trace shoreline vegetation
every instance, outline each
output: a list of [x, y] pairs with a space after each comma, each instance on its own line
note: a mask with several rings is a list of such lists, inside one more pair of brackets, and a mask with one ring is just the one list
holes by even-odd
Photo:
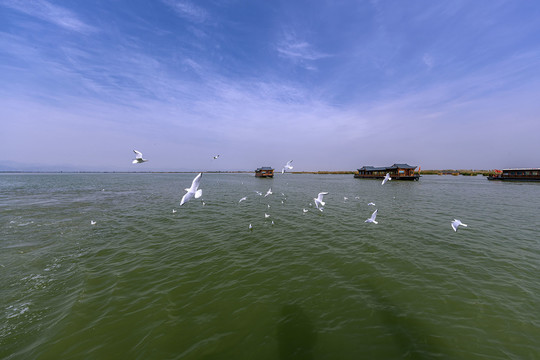
[[[142, 173], [146, 173], [150, 174], [155, 173], [159, 174], [178, 173], [197, 173], [201, 172], [205, 173], [226, 174], [254, 173], [254, 171], [245, 171], [241, 170], [235, 171], [15, 171], [9, 170], [11, 171], [0, 171], [0, 174], [16, 174], [20, 173], [23, 174], [27, 173], [44, 174], [50, 173], [51, 174], [59, 174], [63, 173], [68, 174], [81, 174], [86, 173], [90, 174], [95, 173], [97, 174], [102, 173], [119, 174]], [[460, 175], [465, 176], [478, 176], [476, 175], [488, 176], [496, 173], [496, 171], [492, 170], [453, 169], [445, 169], [441, 170], [429, 169], [427, 170], [422, 170], [418, 173], [421, 175], [451, 175], [456, 176]], [[358, 172], [356, 171], [345, 170], [347, 171], [299, 171], [287, 172], [293, 174], [322, 174], [352, 175]]]

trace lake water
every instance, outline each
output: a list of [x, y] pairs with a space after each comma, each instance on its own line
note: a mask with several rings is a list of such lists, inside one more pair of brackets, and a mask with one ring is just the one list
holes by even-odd
[[[0, 359], [507, 359], [540, 359], [540, 183], [513, 183], [491, 182], [484, 177], [424, 176], [417, 182], [381, 181], [355, 179], [350, 175], [317, 175], [277, 174], [274, 179], [259, 179], [250, 174], [203, 174], [201, 185], [203, 196], [178, 207], [185, 188], [190, 187], [194, 174], [0, 174]], [[309, 205], [320, 191], [329, 191], [323, 213]], [[449, 223], [456, 217], [469, 226], [454, 232]], [[363, 222], [378, 208], [377, 225]], [[271, 186], [273, 194], [265, 198], [254, 191], [265, 193]]]

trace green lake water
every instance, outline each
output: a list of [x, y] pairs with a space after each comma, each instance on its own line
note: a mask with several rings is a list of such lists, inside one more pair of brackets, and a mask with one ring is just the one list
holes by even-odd
[[[358, 180], [349, 175], [276, 174], [274, 179], [259, 179], [250, 174], [203, 174], [200, 187], [204, 195], [180, 207], [178, 202], [196, 174], [0, 174], [0, 359], [468, 359], [540, 359], [540, 183], [489, 182], [485, 177], [424, 176], [417, 182]], [[314, 209], [313, 197], [326, 190], [324, 212]], [[456, 217], [469, 226], [454, 232], [449, 223]], [[363, 222], [378, 208], [377, 225]], [[254, 191], [265, 193], [270, 187], [274, 193], [264, 198]]]

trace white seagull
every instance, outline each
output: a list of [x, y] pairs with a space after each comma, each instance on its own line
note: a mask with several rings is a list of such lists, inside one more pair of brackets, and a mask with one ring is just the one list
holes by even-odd
[[377, 208], [372, 214], [370, 218], [364, 221], [370, 223], [378, 224], [377, 220], [376, 222], [376, 218], [378, 210]]
[[[329, 193], [327, 192], [320, 192], [317, 198], [314, 198], [316, 208], [320, 210], [325, 204], [325, 202], [323, 200], [323, 196]], [[321, 208], [318, 207], [320, 206]]]
[[293, 160], [291, 160], [287, 162], [284, 166], [282, 170], [282, 175], [286, 170], [287, 169], [291, 170], [294, 168], [291, 165], [291, 164]]
[[303, 211], [303, 213], [307, 213], [308, 211], [308, 210], [304, 208]]
[[218, 159], [220, 155], [219, 154], [214, 156], [213, 155], [213, 159]]
[[172, 208], [172, 212], [173, 214], [177, 212], [177, 210], [173, 209]]
[[181, 206], [195, 196], [196, 199], [202, 196], [202, 189], [198, 189], [199, 185], [202, 175], [202, 173], [199, 173], [194, 179], [190, 188], [186, 188], [187, 193], [183, 196], [181, 200], [180, 205]]
[[266, 196], [273, 194], [271, 188], [270, 188], [264, 196], [264, 197], [268, 197]]
[[134, 164], [146, 162], [149, 160], [145, 159], [144, 160], [142, 153], [136, 150], [133, 150], [136, 155], [136, 158], [131, 162]]
[[91, 222], [91, 225], [95, 225], [96, 223], [96, 221], [91, 220], [90, 224]]
[[252, 231], [253, 229], [252, 225], [250, 222], [248, 229]]
[[242, 198], [239, 200], [239, 203], [243, 201], [247, 200], [247, 196]]
[[262, 196], [262, 192], [256, 191], [254, 192], [258, 194], [256, 195]]
[[453, 222], [451, 222], [451, 225], [454, 231], [457, 232], [458, 228], [458, 226], [462, 226], [467, 227], [467, 225], [463, 223], [459, 220], [455, 218]]
[[384, 185], [387, 181], [391, 180], [390, 174], [388, 173], [386, 173], [385, 177], [382, 182], [381, 185]]
[[264, 216], [265, 214], [265, 218], [271, 217], [270, 216], [270, 215], [265, 213]]
[[368, 206], [371, 205], [375, 206], [376, 204], [372, 202], [371, 202], [367, 204]]

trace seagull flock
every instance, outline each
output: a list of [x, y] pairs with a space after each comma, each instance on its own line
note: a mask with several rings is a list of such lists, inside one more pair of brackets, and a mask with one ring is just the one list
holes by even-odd
[[[197, 199], [202, 196], [202, 189], [199, 189], [200, 182], [202, 177], [202, 173], [199, 173], [193, 180], [190, 188], [185, 189], [186, 192], [183, 196], [180, 202], [180, 206], [182, 206], [193, 198]], [[321, 212], [323, 212], [326, 202], [323, 201], [323, 196], [329, 194], [328, 192], [319, 192], [316, 198], [313, 198], [316, 208]], [[133, 150], [136, 156], [132, 163], [137, 164], [146, 162], [149, 160], [143, 158], [143, 154], [137, 150]], [[451, 223], [452, 228], [456, 233], [459, 226], [467, 227], [467, 225], [463, 223], [458, 219], [454, 219]], [[376, 220], [378, 209], [375, 209], [370, 218], [366, 219], [365, 223], [379, 224]], [[283, 175], [287, 170], [292, 170], [293, 168], [291, 164], [294, 160], [290, 160], [282, 167], [282, 173]], [[389, 173], [386, 174], [381, 184], [382, 186], [389, 181], [392, 180]], [[265, 197], [273, 194], [272, 190], [270, 187], [264, 196]], [[249, 198], [245, 196], [238, 201], [238, 203], [245, 201]], [[259, 196], [263, 196], [262, 192], [255, 190], [255, 193]], [[248, 228], [251, 232], [254, 228], [250, 222]], [[220, 154], [213, 156], [213, 160], [219, 159]], [[374, 202], [369, 202], [367, 206], [376, 206]], [[303, 214], [306, 214], [310, 210], [303, 208]], [[271, 217], [266, 212], [264, 215], [265, 219]], [[95, 225], [96, 221], [92, 220], [90, 225]], [[173, 214], [177, 212], [177, 210], [173, 209]], [[272, 220], [270, 225], [274, 225], [274, 221]], [[344, 197], [345, 202], [348, 198]], [[280, 203], [284, 204], [283, 199]], [[359, 197], [355, 197], [355, 199], [359, 199]], [[271, 208], [268, 203], [268, 208]], [[280, 193], [284, 196], [286, 194]], [[203, 201], [203, 207], [205, 204]], [[309, 205], [312, 206], [311, 202]]]

